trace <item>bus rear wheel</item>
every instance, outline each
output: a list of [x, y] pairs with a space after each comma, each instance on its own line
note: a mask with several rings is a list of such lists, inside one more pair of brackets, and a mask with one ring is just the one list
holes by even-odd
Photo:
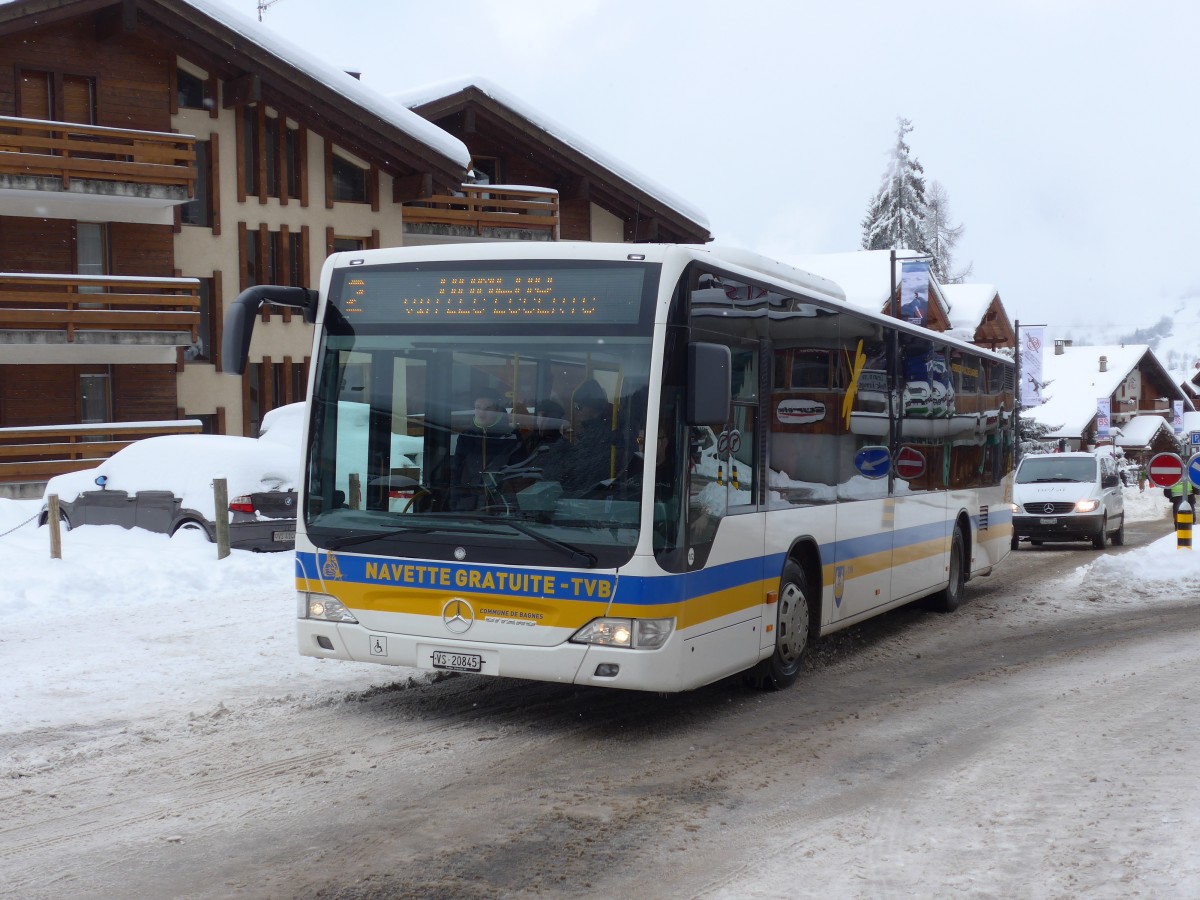
[[956, 526], [953, 532], [950, 550], [948, 582], [947, 586], [932, 596], [932, 606], [935, 611], [948, 613], [957, 609], [961, 604], [965, 588], [966, 576], [965, 553], [965, 541], [961, 527]]
[[802, 567], [793, 561], [787, 561], [782, 572], [777, 602], [776, 635], [775, 648], [771, 657], [760, 662], [751, 673], [751, 681], [757, 687], [768, 690], [780, 690], [791, 686], [798, 677], [809, 640], [811, 625], [811, 593], [808, 579]]

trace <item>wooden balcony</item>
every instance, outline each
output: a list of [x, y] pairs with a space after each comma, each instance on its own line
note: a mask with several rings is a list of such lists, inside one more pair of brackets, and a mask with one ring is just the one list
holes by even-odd
[[195, 140], [193, 136], [0, 116], [0, 176], [55, 179], [61, 191], [69, 191], [73, 181], [106, 182], [123, 185], [174, 189], [180, 203], [195, 195]]
[[137, 422], [17, 427], [0, 427], [0, 483], [39, 482], [59, 474], [93, 467], [134, 441], [146, 437], [173, 434], [201, 433], [203, 423], [194, 419]]
[[403, 214], [406, 230], [445, 235], [503, 238], [521, 237], [523, 232], [529, 232], [546, 240], [558, 240], [560, 224], [559, 195], [554, 190], [498, 185], [462, 185], [461, 194], [435, 195], [404, 203]]
[[160, 343], [164, 333], [179, 335], [177, 342], [185, 346], [197, 340], [200, 321], [199, 281], [193, 278], [166, 278], [0, 273], [0, 343], [6, 342], [2, 332], [13, 332], [8, 343], [20, 336], [16, 332], [62, 332], [68, 343], [75, 342], [81, 332], [109, 332], [158, 334]]

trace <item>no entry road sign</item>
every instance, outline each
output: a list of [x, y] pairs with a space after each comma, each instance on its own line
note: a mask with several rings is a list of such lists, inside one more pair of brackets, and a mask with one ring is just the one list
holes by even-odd
[[894, 464], [897, 477], [907, 480], [918, 478], [924, 473], [926, 466], [926, 460], [922, 453], [911, 447], [905, 446], [900, 448], [895, 457]]
[[1159, 487], [1168, 488], [1173, 486], [1180, 481], [1184, 473], [1184, 465], [1182, 459], [1174, 453], [1158, 453], [1150, 459], [1148, 470], [1149, 477], [1152, 483]]

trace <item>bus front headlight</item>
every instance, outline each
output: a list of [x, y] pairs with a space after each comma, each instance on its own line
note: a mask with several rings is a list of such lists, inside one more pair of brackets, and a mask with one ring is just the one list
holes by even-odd
[[1094, 500], [1080, 500], [1075, 503], [1075, 511], [1081, 513], [1086, 513], [1095, 511], [1100, 506], [1099, 501], [1092, 499]]
[[572, 642], [614, 647], [624, 647], [634, 649], [657, 649], [666, 642], [674, 628], [674, 619], [597, 618], [580, 628], [571, 638]]
[[306, 599], [306, 618], [328, 621], [357, 624], [358, 621], [340, 601], [330, 595], [315, 593], [308, 593]]

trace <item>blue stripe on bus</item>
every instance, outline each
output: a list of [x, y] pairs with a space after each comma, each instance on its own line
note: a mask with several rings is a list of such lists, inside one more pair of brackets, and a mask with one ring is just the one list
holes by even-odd
[[[744, 559], [688, 573], [649, 576], [619, 575], [613, 600], [617, 603], [637, 606], [677, 603], [777, 578], [787, 557], [784, 552], [767, 556]], [[953, 527], [953, 521], [939, 521], [827, 543], [820, 546], [820, 555], [824, 565], [841, 565], [875, 554], [902, 551], [908, 547], [947, 538]], [[455, 583], [458, 572], [470, 569], [490, 573], [527, 571], [494, 566], [466, 566], [454, 563], [351, 556], [337, 556], [340, 572], [335, 580], [378, 583], [378, 579], [367, 577], [367, 565], [411, 568], [419, 578], [422, 572], [450, 571], [450, 584], [394, 580], [397, 586], [433, 588], [444, 587], [487, 593], [508, 593], [503, 589], [492, 591]], [[1012, 514], [1006, 505], [996, 505], [988, 511], [989, 527], [1011, 523]], [[296, 554], [301, 565], [313, 578], [317, 566], [322, 565], [324, 554], [303, 552]], [[572, 577], [559, 570], [546, 570], [546, 576], [562, 578]], [[556, 599], [567, 601], [580, 598], [558, 595]], [[978, 528], [978, 516], [972, 516], [972, 523]], [[615, 576], [598, 576], [608, 581]]]

